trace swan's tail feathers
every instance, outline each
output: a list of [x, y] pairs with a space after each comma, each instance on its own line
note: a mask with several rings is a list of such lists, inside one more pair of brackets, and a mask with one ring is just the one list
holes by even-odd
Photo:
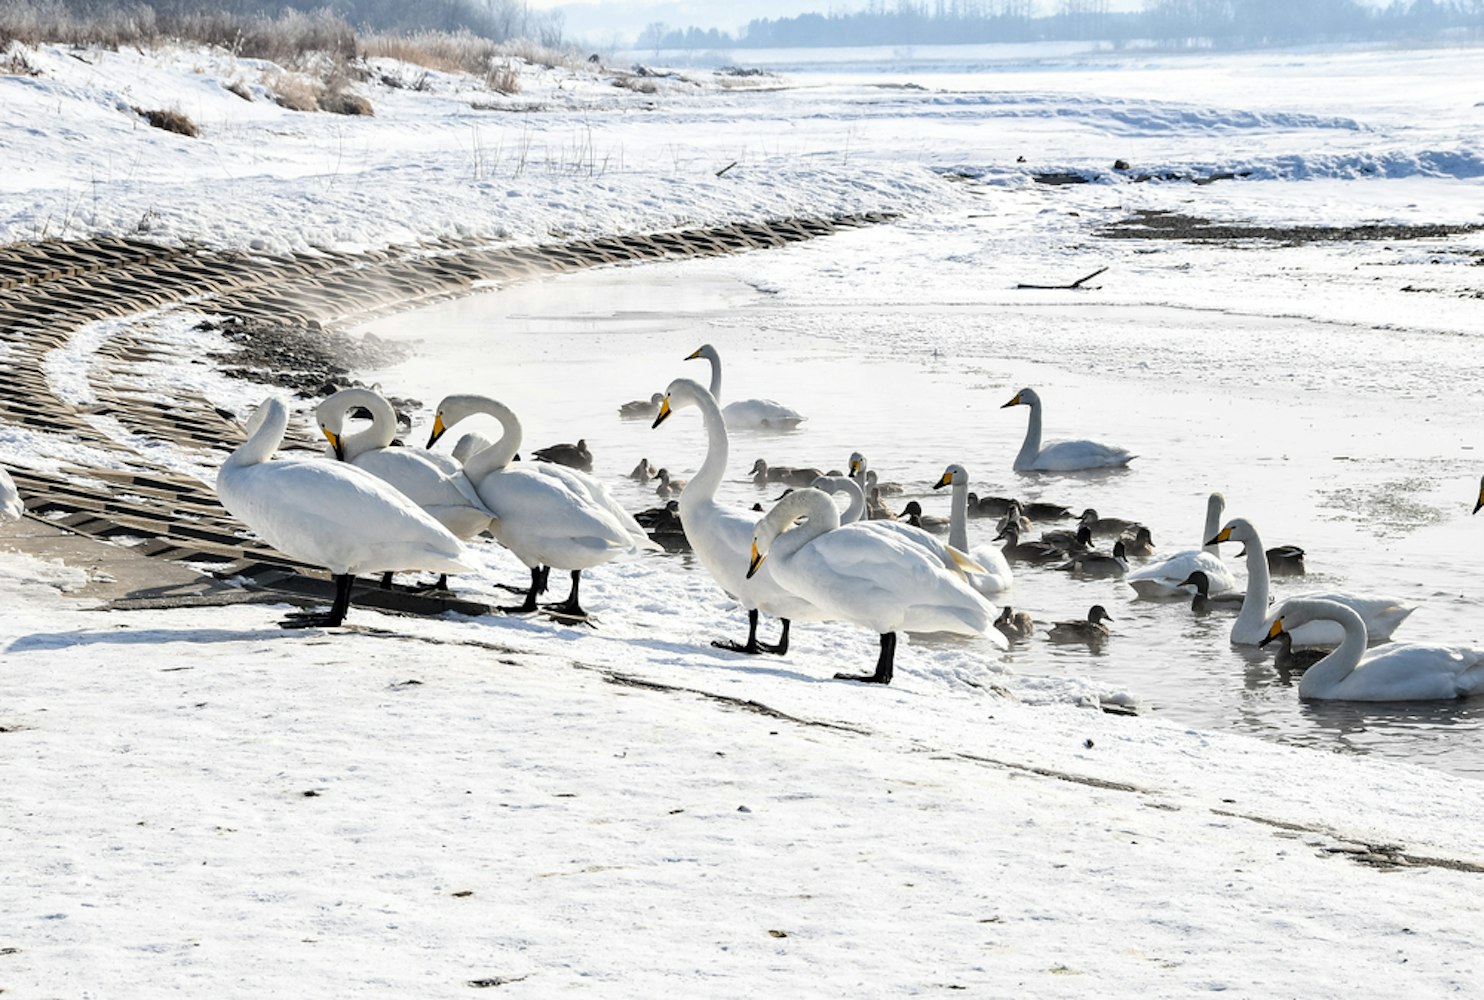
[[1375, 615], [1368, 624], [1368, 639], [1373, 642], [1388, 639], [1396, 629], [1415, 609], [1396, 601]]
[[1459, 650], [1459, 652], [1471, 657], [1476, 661], [1457, 677], [1457, 687], [1459, 697], [1470, 697], [1484, 692], [1484, 651], [1478, 650]]

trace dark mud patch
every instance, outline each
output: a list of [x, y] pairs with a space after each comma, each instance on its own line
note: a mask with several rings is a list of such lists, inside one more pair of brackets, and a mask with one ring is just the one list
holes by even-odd
[[1197, 243], [1224, 243], [1238, 246], [1258, 242], [1293, 246], [1324, 242], [1361, 242], [1414, 240], [1447, 237], [1484, 230], [1484, 225], [1441, 225], [1370, 224], [1331, 227], [1306, 225], [1272, 226], [1216, 221], [1186, 214], [1154, 210], [1141, 210], [1128, 217], [1100, 228], [1096, 235], [1110, 239], [1174, 240]]
[[221, 369], [227, 376], [285, 388], [302, 398], [322, 396], [352, 384], [350, 371], [387, 366], [409, 356], [412, 348], [387, 342], [370, 334], [356, 337], [324, 329], [315, 323], [273, 322], [229, 317], [224, 320], [206, 320], [197, 328], [219, 332], [238, 348], [223, 355]]

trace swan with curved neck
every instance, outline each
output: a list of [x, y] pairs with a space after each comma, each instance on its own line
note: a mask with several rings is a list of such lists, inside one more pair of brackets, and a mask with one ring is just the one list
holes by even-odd
[[969, 575], [969, 584], [980, 594], [993, 595], [1008, 589], [1013, 583], [1012, 571], [1002, 549], [991, 544], [983, 544], [971, 549], [968, 542], [967, 517], [968, 474], [962, 465], [956, 463], [948, 466], [934, 488], [951, 487], [949, 543], [954, 548], [967, 553], [985, 569], [985, 573], [977, 573]]
[[496, 515], [490, 532], [532, 571], [531, 583], [524, 603], [513, 610], [525, 612], [537, 610], [536, 596], [545, 589], [547, 574], [552, 567], [569, 570], [572, 586], [567, 599], [549, 607], [559, 614], [585, 621], [578, 594], [582, 570], [645, 551], [661, 550], [600, 482], [575, 469], [553, 463], [532, 463], [509, 467], [521, 441], [521, 423], [510, 408], [488, 397], [466, 394], [448, 395], [438, 406], [428, 447], [464, 418], [480, 413], [491, 415], [503, 425], [501, 439], [466, 458], [464, 470], [485, 506]]
[[1484, 692], [1484, 650], [1430, 645], [1408, 644], [1387, 648], [1363, 660], [1369, 640], [1365, 623], [1355, 609], [1330, 601], [1319, 599], [1291, 599], [1283, 604], [1260, 645], [1264, 646], [1310, 623], [1324, 622], [1339, 625], [1344, 637], [1337, 647], [1306, 670], [1297, 685], [1300, 698], [1360, 701], [1407, 701], [1456, 699]]
[[[745, 653], [786, 653], [791, 620], [818, 620], [822, 615], [810, 602], [783, 588], [769, 571], [748, 578], [746, 563], [757, 518], [755, 514], [726, 507], [717, 502], [716, 493], [723, 481], [729, 456], [729, 439], [722, 413], [711, 393], [693, 380], [681, 378], [670, 382], [653, 425], [655, 429], [676, 411], [692, 407], [699, 409], [707, 439], [707, 451], [701, 466], [679, 497], [679, 513], [684, 530], [694, 552], [719, 586], [747, 610], [749, 622], [747, 641], [714, 640], [713, 646]], [[782, 633], [777, 644], [760, 643], [757, 638], [759, 612], [781, 619]]]
[[225, 508], [275, 548], [293, 558], [328, 569], [336, 581], [336, 599], [328, 613], [291, 614], [281, 625], [291, 628], [341, 625], [348, 609], [354, 576], [359, 573], [409, 571], [466, 572], [472, 569], [462, 543], [434, 519], [390, 485], [363, 470], [347, 463], [292, 457], [269, 461], [281, 444], [288, 422], [288, 407], [276, 397], [269, 397], [254, 413], [247, 426], [248, 439], [228, 457], [217, 474], [217, 493]]
[[[1257, 645], [1267, 636], [1271, 619], [1268, 613], [1270, 576], [1265, 552], [1256, 529], [1245, 519], [1238, 518], [1230, 521], [1210, 541], [1214, 543], [1236, 541], [1246, 544], [1247, 588], [1241, 610], [1231, 632], [1231, 642], [1242, 645]], [[1327, 593], [1301, 595], [1303, 599], [1331, 601], [1349, 607], [1361, 617], [1372, 641], [1386, 640], [1413, 609], [1394, 597]], [[1344, 639], [1343, 629], [1336, 621], [1316, 618], [1289, 630], [1298, 646], [1336, 646]]]
[[1019, 472], [1038, 471], [1064, 472], [1124, 466], [1136, 456], [1124, 449], [1084, 439], [1054, 442], [1042, 447], [1042, 404], [1039, 396], [1033, 389], [1023, 388], [1001, 409], [1023, 404], [1029, 406], [1030, 412], [1025, 439], [1013, 463], [1014, 470]]
[[846, 506], [840, 515], [841, 524], [848, 524], [864, 519], [866, 512], [866, 499], [860, 484], [854, 479], [847, 476], [821, 476], [810, 482], [810, 486], [828, 494], [843, 494], [847, 499]]
[[1160, 562], [1146, 566], [1128, 576], [1127, 581], [1140, 597], [1150, 599], [1188, 598], [1192, 595], [1183, 582], [1196, 572], [1204, 573], [1208, 585], [1208, 594], [1214, 596], [1236, 590], [1236, 579], [1220, 557], [1218, 545], [1210, 543], [1221, 528], [1225, 497], [1217, 491], [1208, 495], [1204, 529], [1201, 535], [1202, 548], [1177, 552]]
[[769, 399], [741, 399], [721, 406], [721, 360], [714, 346], [708, 343], [703, 345], [685, 359], [706, 359], [711, 365], [710, 393], [721, 408], [721, 413], [728, 427], [732, 429], [757, 429], [780, 430], [794, 429], [807, 418], [793, 409]]
[[949, 571], [927, 552], [891, 531], [878, 530], [863, 522], [841, 526], [838, 511], [829, 495], [807, 487], [787, 495], [759, 521], [754, 532], [749, 576], [755, 575], [768, 562], [780, 585], [810, 601], [826, 615], [865, 627], [880, 635], [880, 653], [872, 674], [835, 674], [836, 678], [886, 684], [893, 679], [897, 631], [946, 632], [970, 635], [987, 634], [1000, 650], [1008, 647], [1007, 639], [991, 628], [996, 610], [966, 584], [962, 576]]
[[[424, 449], [392, 446], [395, 432], [395, 413], [390, 403], [376, 391], [355, 387], [337, 391], [316, 407], [316, 418], [336, 457], [366, 471], [391, 484], [459, 538], [469, 540], [489, 528], [493, 515], [485, 506], [461, 467], [449, 472], [434, 458], [442, 457]], [[350, 433], [343, 432], [348, 415], [357, 407], [363, 407], [371, 413], [371, 425]]]

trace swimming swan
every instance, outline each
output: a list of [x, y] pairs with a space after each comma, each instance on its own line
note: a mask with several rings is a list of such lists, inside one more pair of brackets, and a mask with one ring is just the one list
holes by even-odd
[[949, 533], [949, 544], [960, 551], [966, 552], [985, 569], [984, 573], [971, 573], [968, 581], [971, 587], [982, 595], [995, 595], [1007, 589], [1013, 584], [1012, 571], [1003, 551], [993, 544], [982, 544], [971, 549], [967, 535], [967, 512], [968, 474], [963, 466], [955, 463], [946, 468], [933, 489], [951, 486], [951, 499]]
[[0, 468], [0, 521], [13, 520], [19, 520], [24, 514], [25, 508], [15, 483], [6, 469]]
[[1343, 631], [1343, 641], [1332, 652], [1309, 667], [1299, 680], [1298, 693], [1300, 698], [1357, 701], [1407, 701], [1456, 699], [1484, 692], [1484, 650], [1459, 647], [1407, 644], [1388, 648], [1362, 660], [1369, 639], [1364, 621], [1352, 608], [1323, 599], [1291, 599], [1285, 602], [1259, 645], [1264, 646], [1295, 629], [1322, 622], [1339, 626]]
[[[734, 401], [722, 407], [723, 418], [730, 429], [760, 429], [781, 430], [794, 429], [807, 418], [796, 411], [772, 400], [755, 398]], [[710, 344], [704, 344], [685, 359], [707, 359], [712, 367], [709, 390], [713, 398], [720, 404], [721, 372], [721, 361], [715, 348]]]
[[354, 576], [358, 573], [400, 571], [470, 572], [462, 542], [389, 484], [348, 463], [293, 457], [270, 461], [282, 441], [288, 422], [288, 409], [281, 399], [269, 396], [254, 412], [247, 426], [247, 439], [224, 461], [216, 480], [217, 495], [226, 509], [275, 548], [296, 559], [329, 569], [336, 582], [336, 596], [329, 613], [293, 613], [280, 624], [287, 628], [340, 626], [348, 609]]
[[[716, 493], [726, 472], [729, 455], [729, 438], [721, 410], [710, 393], [694, 380], [681, 378], [670, 382], [653, 425], [655, 429], [679, 409], [699, 408], [708, 443], [705, 459], [679, 498], [680, 519], [693, 551], [722, 590], [741, 604], [748, 614], [749, 625], [747, 641], [713, 640], [712, 646], [750, 654], [787, 652], [790, 624], [794, 620], [820, 620], [823, 616], [811, 603], [783, 588], [768, 571], [749, 577], [746, 566], [758, 514], [723, 505], [717, 502]], [[759, 612], [780, 618], [783, 627], [778, 644], [767, 644], [757, 641]]]
[[1183, 582], [1194, 572], [1203, 572], [1208, 582], [1209, 594], [1213, 596], [1235, 590], [1237, 586], [1235, 578], [1220, 556], [1218, 546], [1208, 543], [1219, 531], [1224, 510], [1224, 496], [1217, 491], [1208, 496], [1204, 530], [1201, 535], [1202, 548], [1177, 552], [1160, 562], [1142, 568], [1128, 576], [1127, 581], [1141, 598], [1152, 599], [1183, 598], [1190, 596], [1190, 592]]
[[1030, 413], [1025, 440], [1013, 464], [1014, 471], [1073, 471], [1124, 466], [1136, 456], [1123, 449], [1088, 440], [1075, 440], [1055, 442], [1042, 447], [1041, 399], [1033, 389], [1024, 388], [1000, 408], [1006, 408], [1017, 405], [1029, 405]]
[[987, 636], [1001, 651], [1009, 646], [1004, 636], [991, 628], [996, 610], [968, 586], [961, 575], [949, 571], [918, 546], [890, 531], [876, 530], [864, 522], [841, 526], [833, 500], [821, 491], [806, 488], [786, 495], [756, 524], [748, 575], [755, 576], [767, 561], [779, 585], [809, 601], [828, 616], [866, 627], [880, 634], [880, 654], [873, 674], [836, 674], [835, 678], [885, 684], [892, 680], [897, 631], [940, 632]]
[[[1210, 542], [1238, 541], [1245, 544], [1248, 578], [1244, 602], [1231, 632], [1231, 642], [1240, 645], [1258, 645], [1268, 635], [1270, 620], [1268, 614], [1270, 580], [1266, 557], [1258, 533], [1248, 521], [1238, 518], [1230, 521]], [[1372, 640], [1388, 639], [1395, 629], [1413, 610], [1395, 598], [1382, 596], [1355, 596], [1340, 594], [1304, 594], [1301, 599], [1332, 601], [1349, 607], [1360, 615]], [[1305, 623], [1289, 630], [1298, 646], [1336, 646], [1345, 639], [1344, 629], [1334, 620], [1306, 619]]]
[[447, 396], [438, 406], [428, 447], [462, 419], [481, 413], [492, 415], [502, 424], [503, 434], [497, 442], [468, 457], [464, 469], [485, 507], [496, 515], [490, 532], [532, 571], [531, 583], [523, 604], [511, 610], [525, 612], [537, 610], [536, 596], [545, 588], [547, 571], [552, 567], [570, 571], [571, 589], [566, 600], [549, 607], [555, 612], [583, 620], [586, 616], [579, 602], [580, 571], [644, 551], [662, 550], [618, 503], [604, 485], [575, 469], [552, 463], [510, 463], [520, 446], [522, 430], [514, 411], [487, 396], [460, 394]]

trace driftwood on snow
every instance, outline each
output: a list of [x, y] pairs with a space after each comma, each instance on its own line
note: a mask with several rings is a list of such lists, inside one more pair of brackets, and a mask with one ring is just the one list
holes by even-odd
[[1018, 289], [1051, 290], [1076, 290], [1081, 289], [1084, 283], [1107, 271], [1109, 267], [1103, 267], [1068, 284], [1053, 285], [1024, 283], [1019, 283], [1014, 287]]

